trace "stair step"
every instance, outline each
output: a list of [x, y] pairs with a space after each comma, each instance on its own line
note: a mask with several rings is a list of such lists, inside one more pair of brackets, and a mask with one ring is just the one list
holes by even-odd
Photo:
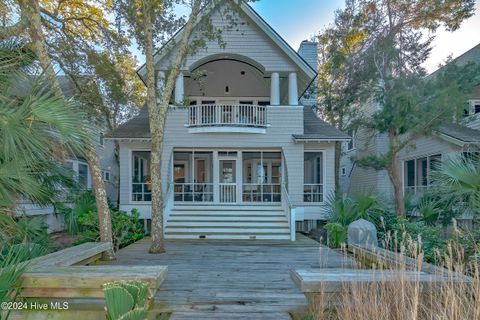
[[171, 211], [169, 216], [186, 216], [184, 215], [191, 216], [233, 216], [238, 217], [259, 216], [285, 216], [285, 213], [282, 211], [247, 211], [249, 212], [243, 211], [198, 211]]
[[288, 227], [288, 222], [286, 221], [244, 221], [175, 221], [169, 220], [167, 223], [167, 227], [183, 226], [184, 227], [208, 226], [217, 227], [235, 227], [239, 226], [252, 227]]
[[215, 216], [209, 215], [205, 216], [191, 215], [174, 216], [170, 215], [167, 222], [174, 222], [187, 221], [194, 222], [192, 221], [219, 222], [230, 222], [228, 221], [237, 222], [272, 222], [287, 221], [287, 217], [283, 215], [273, 216]]
[[200, 238], [200, 234], [182, 233], [171, 233], [169, 234], [165, 234], [165, 239], [196, 239], [200, 240], [204, 239], [231, 240], [290, 240], [290, 235], [288, 234], [246, 234], [225, 234], [219, 233], [205, 234], [201, 234], [203, 238]]
[[210, 226], [188, 227], [174, 227], [166, 226], [165, 231], [166, 234], [171, 232], [194, 233], [202, 234], [211, 233], [221, 233], [225, 234], [244, 233], [252, 234], [261, 233], [269, 234], [274, 233], [288, 233], [290, 232], [288, 227], [267, 227], [263, 228], [259, 227], [247, 227], [243, 226], [233, 227], [214, 227]]

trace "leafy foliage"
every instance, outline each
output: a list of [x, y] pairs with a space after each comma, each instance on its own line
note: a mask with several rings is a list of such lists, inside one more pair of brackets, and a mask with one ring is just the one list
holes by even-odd
[[[0, 209], [6, 210], [14, 205], [18, 198], [24, 198], [41, 205], [52, 203], [58, 200], [58, 189], [72, 185], [71, 173], [54, 160], [62, 160], [65, 156], [67, 150], [79, 150], [88, 137], [84, 134], [82, 119], [82, 112], [72, 104], [51, 93], [42, 76], [34, 77], [28, 75], [25, 68], [31, 67], [32, 57], [22, 43], [8, 43], [2, 42], [0, 46], [0, 103], [0, 176]], [[11, 55], [19, 51], [26, 52], [23, 59], [10, 59]]]
[[149, 284], [137, 281], [123, 281], [119, 282], [106, 283], [103, 287], [107, 308], [107, 319], [112, 320], [141, 320], [145, 319], [148, 306], [147, 304], [148, 292], [148, 285]]
[[[75, 200], [72, 208], [65, 207], [60, 210], [64, 214], [66, 219], [69, 233], [81, 236], [78, 243], [93, 241], [100, 241], [100, 237], [98, 215], [96, 211], [95, 198], [94, 194], [90, 191], [86, 191], [78, 196]], [[129, 213], [122, 212], [110, 206], [112, 225], [113, 243], [115, 250], [126, 246], [144, 237], [145, 234], [142, 223], [140, 221], [138, 210], [134, 209]]]
[[390, 213], [389, 212], [381, 201], [376, 197], [368, 195], [359, 195], [354, 198], [350, 198], [343, 195], [337, 195], [328, 197], [328, 208], [329, 222], [325, 225], [328, 235], [329, 244], [334, 247], [339, 247], [342, 243], [346, 243], [348, 226], [353, 222], [359, 219], [364, 219], [377, 225], [377, 227], [383, 222], [382, 218]]

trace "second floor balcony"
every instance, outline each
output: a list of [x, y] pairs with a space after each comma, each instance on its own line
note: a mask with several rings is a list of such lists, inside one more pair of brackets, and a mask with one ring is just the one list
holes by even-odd
[[266, 128], [268, 127], [267, 106], [248, 104], [202, 104], [198, 105], [190, 105], [188, 111], [188, 123], [187, 125], [192, 133], [199, 132], [234, 132], [257, 133], [265, 133]]

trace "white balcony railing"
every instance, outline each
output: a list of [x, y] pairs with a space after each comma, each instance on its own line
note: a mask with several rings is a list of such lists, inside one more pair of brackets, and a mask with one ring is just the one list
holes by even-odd
[[265, 106], [251, 105], [232, 105], [210, 104], [203, 105], [194, 105], [189, 107], [188, 116], [188, 126], [191, 127], [218, 126], [231, 126], [246, 127], [263, 128], [267, 127], [267, 109]]

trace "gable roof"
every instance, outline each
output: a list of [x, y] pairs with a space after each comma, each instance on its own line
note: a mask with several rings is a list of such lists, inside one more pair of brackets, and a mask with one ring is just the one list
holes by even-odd
[[[314, 80], [317, 74], [315, 70], [265, 21], [246, 1], [242, 0], [230, 1], [228, 2], [236, 6], [243, 13], [253, 21], [281, 51], [285, 53], [312, 82]], [[156, 64], [164, 58], [175, 46], [181, 38], [184, 30], [184, 26], [169, 40], [154, 54], [154, 63]], [[225, 1], [212, 1], [202, 9], [194, 25], [197, 26], [203, 17], [211, 13], [219, 5]], [[142, 80], [146, 73], [146, 65], [144, 64], [136, 71]]]
[[439, 127], [437, 131], [439, 135], [443, 138], [452, 142], [459, 145], [470, 145], [468, 144], [480, 145], [480, 131], [468, 127], [453, 123], [449, 124], [445, 124]]
[[148, 116], [148, 108], [144, 106], [140, 111], [138, 115], [128, 121], [124, 123], [114, 130], [105, 135], [106, 138], [123, 139], [136, 139], [147, 140], [151, 138], [150, 131], [149, 121]]
[[345, 133], [339, 130], [331, 125], [320, 119], [310, 107], [304, 107], [304, 134], [300, 135], [293, 135], [294, 140], [298, 142], [307, 141], [347, 141], [351, 140], [351, 137]]

